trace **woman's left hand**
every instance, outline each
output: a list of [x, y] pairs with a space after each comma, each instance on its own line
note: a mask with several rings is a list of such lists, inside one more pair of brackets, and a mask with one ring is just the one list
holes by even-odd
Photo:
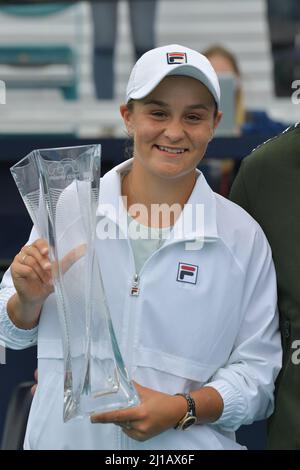
[[112, 423], [121, 426], [124, 433], [133, 439], [140, 441], [144, 441], [153, 437], [176, 425], [179, 420], [184, 416], [187, 411], [187, 407], [186, 400], [180, 396], [175, 396], [156, 391], [152, 389], [142, 386], [134, 382], [135, 386], [140, 398], [141, 404], [135, 407], [118, 410], [110, 412], [93, 414], [91, 417], [91, 423]]

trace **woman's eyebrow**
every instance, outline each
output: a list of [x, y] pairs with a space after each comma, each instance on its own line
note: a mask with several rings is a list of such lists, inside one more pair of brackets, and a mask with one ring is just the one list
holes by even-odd
[[[171, 106], [166, 103], [162, 101], [158, 100], [151, 99], [147, 100], [148, 99], [144, 100], [144, 105], [154, 105], [168, 108]], [[203, 103], [200, 103], [192, 105], [185, 107], [188, 109], [202, 109], [208, 111], [209, 111], [209, 107], [203, 104]]]
[[165, 102], [158, 100], [150, 99], [146, 100], [148, 99], [144, 100], [144, 105], [155, 105], [163, 107], [171, 107], [166, 103]]
[[209, 107], [201, 103], [198, 104], [187, 106], [188, 109], [203, 109], [209, 111]]

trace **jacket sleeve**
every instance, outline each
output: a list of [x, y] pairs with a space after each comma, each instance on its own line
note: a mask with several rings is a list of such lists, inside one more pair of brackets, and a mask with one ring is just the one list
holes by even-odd
[[[37, 337], [38, 327], [28, 330], [17, 328], [10, 319], [7, 312], [7, 302], [16, 291], [13, 282], [10, 270], [9, 268], [4, 275], [0, 287], [0, 340], [4, 343], [6, 347], [13, 349], [24, 349], [33, 346], [37, 341]], [[31, 233], [30, 238], [27, 244], [31, 244], [38, 236], [34, 228]]]
[[255, 158], [251, 155], [243, 159], [238, 173], [231, 187], [229, 199], [240, 206], [250, 214], [254, 216], [256, 209], [259, 204], [259, 196], [258, 196], [260, 187], [264, 184], [263, 180], [263, 176], [265, 173], [261, 159]]
[[249, 424], [256, 420], [264, 419], [272, 413], [274, 402], [274, 383], [281, 367], [282, 355], [277, 306], [277, 300], [276, 277], [270, 248], [262, 230], [258, 227], [245, 274], [244, 290], [241, 304], [242, 312], [242, 321], [230, 356], [224, 367], [219, 369], [206, 386], [214, 387], [222, 396], [224, 403], [224, 409], [222, 415], [213, 425], [217, 425], [227, 431], [234, 431], [244, 424]]

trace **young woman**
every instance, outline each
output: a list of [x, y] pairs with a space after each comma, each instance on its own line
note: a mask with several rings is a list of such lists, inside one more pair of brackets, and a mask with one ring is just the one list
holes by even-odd
[[[102, 261], [101, 270], [116, 334], [128, 370], [135, 383], [142, 403], [137, 407], [93, 415], [90, 419], [72, 420], [65, 424], [62, 420], [63, 395], [61, 381], [63, 366], [58, 322], [53, 300], [47, 244], [33, 233], [28, 243], [15, 258], [2, 283], [1, 300], [1, 336], [11, 348], [27, 347], [38, 339], [39, 355], [39, 380], [30, 415], [24, 448], [44, 449], [239, 449], [234, 432], [239, 426], [270, 415], [273, 409], [274, 381], [280, 368], [281, 351], [276, 312], [276, 282], [270, 248], [259, 225], [242, 209], [213, 192], [197, 169], [221, 117], [219, 109], [220, 94], [217, 76], [207, 58], [192, 50], [176, 44], [154, 49], [143, 55], [136, 64], [128, 82], [126, 102], [120, 109], [128, 133], [133, 139], [133, 158], [116, 167], [104, 176], [101, 183], [101, 203], [109, 204], [128, 213], [129, 239], [97, 240], [97, 249]], [[148, 237], [131, 237], [132, 229], [136, 233], [149, 233]]]

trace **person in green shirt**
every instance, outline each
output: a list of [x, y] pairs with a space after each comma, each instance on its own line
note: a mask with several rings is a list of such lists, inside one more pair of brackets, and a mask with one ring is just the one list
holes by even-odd
[[241, 167], [231, 189], [230, 198], [246, 210], [260, 224], [266, 235], [271, 246], [277, 275], [278, 293], [278, 303], [283, 349], [283, 367], [277, 379], [276, 388], [275, 410], [268, 423], [268, 449], [300, 449], [300, 122], [261, 145], [249, 156], [243, 160]]

